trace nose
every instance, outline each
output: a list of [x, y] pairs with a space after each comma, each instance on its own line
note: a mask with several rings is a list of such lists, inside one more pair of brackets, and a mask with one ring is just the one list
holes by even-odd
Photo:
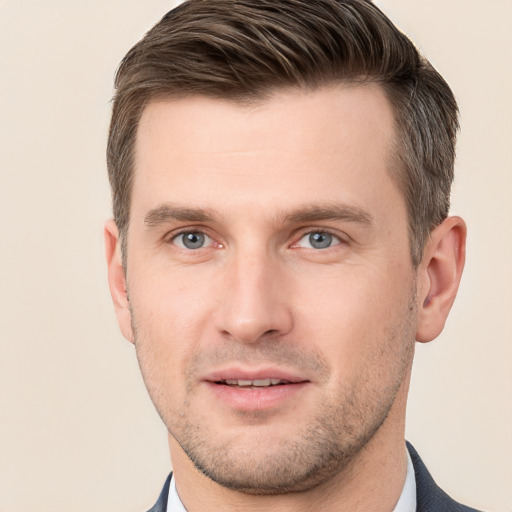
[[277, 258], [264, 254], [246, 254], [239, 254], [226, 264], [225, 273], [222, 280], [219, 307], [216, 313], [216, 327], [223, 335], [244, 343], [256, 343], [264, 339], [273, 338], [278, 338], [290, 332], [293, 326], [293, 321], [290, 297], [287, 290], [285, 273]]

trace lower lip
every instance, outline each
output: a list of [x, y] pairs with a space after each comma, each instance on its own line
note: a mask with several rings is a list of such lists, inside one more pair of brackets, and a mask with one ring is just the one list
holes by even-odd
[[296, 397], [299, 393], [303, 392], [309, 383], [305, 380], [304, 382], [294, 383], [265, 387], [244, 387], [232, 386], [210, 382], [206, 383], [208, 387], [214, 394], [217, 398], [230, 407], [238, 410], [249, 411], [267, 410], [281, 406], [286, 402]]

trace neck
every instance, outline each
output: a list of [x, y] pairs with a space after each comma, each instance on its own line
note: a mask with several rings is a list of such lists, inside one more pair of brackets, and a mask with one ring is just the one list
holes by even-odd
[[374, 436], [354, 458], [338, 473], [331, 478], [312, 488], [305, 491], [276, 495], [252, 495], [225, 488], [214, 482], [197, 470], [173, 437], [169, 436], [170, 449], [177, 491], [188, 512], [216, 511], [237, 512], [272, 510], [278, 512], [304, 512], [312, 510], [323, 512], [337, 512], [341, 510], [360, 511], [392, 512], [402, 492], [406, 476], [407, 460], [405, 441], [405, 405], [409, 378], [403, 382], [389, 415]]

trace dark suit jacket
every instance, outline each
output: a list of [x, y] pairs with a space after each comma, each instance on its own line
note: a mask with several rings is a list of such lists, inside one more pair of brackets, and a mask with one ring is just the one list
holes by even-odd
[[[438, 487], [415, 450], [410, 443], [406, 443], [413, 463], [415, 472], [417, 499], [417, 507], [416, 512], [479, 512], [474, 509], [460, 504], [455, 501], [451, 498], [442, 490]], [[159, 497], [157, 503], [147, 512], [166, 512], [167, 502], [170, 482], [172, 473], [170, 474]]]

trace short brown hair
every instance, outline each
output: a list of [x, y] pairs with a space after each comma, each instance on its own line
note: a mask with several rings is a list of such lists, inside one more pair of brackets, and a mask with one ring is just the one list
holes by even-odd
[[121, 63], [115, 79], [116, 90], [108, 142], [107, 161], [112, 192], [114, 217], [125, 244], [129, 221], [134, 147], [139, 119], [144, 108], [155, 97], [179, 98], [194, 94], [243, 102], [261, 100], [276, 89], [292, 87], [310, 89], [345, 82], [377, 83], [383, 88], [394, 110], [396, 131], [392, 175], [404, 196], [408, 211], [412, 262], [416, 265], [421, 261], [424, 244], [431, 230], [448, 216], [458, 125], [458, 109], [453, 93], [441, 75], [420, 55], [411, 41], [372, 3], [365, 0], [189, 0], [169, 12], [130, 50]]

